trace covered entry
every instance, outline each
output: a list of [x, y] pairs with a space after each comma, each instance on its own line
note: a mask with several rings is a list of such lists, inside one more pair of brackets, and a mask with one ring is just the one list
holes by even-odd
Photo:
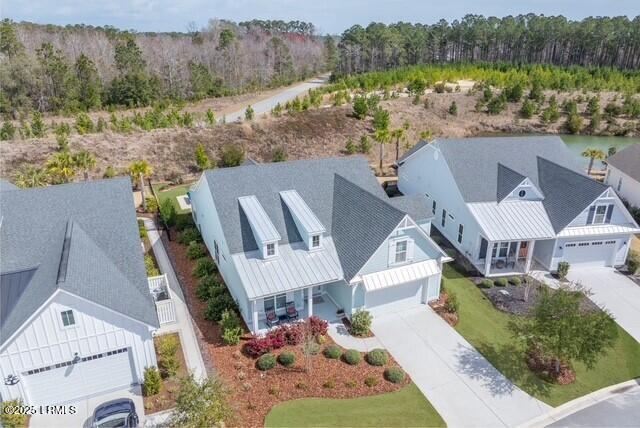
[[23, 378], [26, 382], [30, 403], [35, 405], [58, 404], [72, 401], [93, 395], [130, 386], [135, 383], [133, 372], [127, 347], [94, 355], [83, 357], [77, 357], [76, 359], [30, 370], [23, 374]]
[[425, 261], [362, 276], [365, 289], [365, 308], [375, 316], [386, 313], [402, 311], [425, 303], [429, 300], [435, 299], [439, 296], [440, 270], [436, 260]]

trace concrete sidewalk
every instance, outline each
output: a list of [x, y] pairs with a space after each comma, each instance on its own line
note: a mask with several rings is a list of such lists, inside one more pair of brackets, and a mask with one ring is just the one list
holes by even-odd
[[457, 332], [428, 307], [424, 306], [408, 311], [387, 315], [374, 319], [372, 330], [376, 336], [407, 373], [448, 424], [453, 427], [481, 427], [516, 426], [550, 411], [551, 407], [527, 394], [505, 377]]
[[328, 334], [334, 341], [338, 345], [346, 349], [354, 349], [360, 352], [367, 352], [373, 349], [380, 348], [385, 348], [376, 336], [365, 338], [353, 337], [347, 330], [342, 321], [338, 319], [329, 321], [328, 330]]
[[164, 334], [177, 332], [180, 337], [186, 362], [190, 373], [193, 373], [194, 377], [199, 380], [207, 376], [206, 368], [199, 347], [196, 334], [191, 316], [186, 305], [184, 296], [177, 278], [153, 220], [146, 218], [142, 218], [157, 262], [161, 272], [166, 275], [173, 295], [172, 299], [174, 303], [176, 315], [176, 323], [172, 323], [161, 327], [156, 334]]

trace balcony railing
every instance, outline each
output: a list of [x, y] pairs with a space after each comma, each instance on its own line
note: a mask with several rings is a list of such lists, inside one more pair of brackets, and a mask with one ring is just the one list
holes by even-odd
[[148, 283], [150, 292], [154, 299], [159, 322], [161, 325], [171, 323], [176, 321], [175, 307], [172, 299], [172, 295], [166, 275], [166, 274], [158, 276], [148, 277]]

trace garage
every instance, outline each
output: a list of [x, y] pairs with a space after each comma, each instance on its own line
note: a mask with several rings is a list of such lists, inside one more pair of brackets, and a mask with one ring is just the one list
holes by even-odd
[[23, 374], [30, 403], [36, 405], [58, 404], [72, 401], [93, 395], [127, 387], [135, 383], [134, 376], [129, 356], [128, 347], [80, 358], [30, 370]]
[[421, 304], [423, 285], [427, 283], [425, 279], [424, 279], [396, 285], [380, 289], [372, 290], [367, 292], [365, 298], [365, 306], [373, 315], [392, 312], [396, 312], [411, 308]]
[[565, 243], [562, 260], [574, 265], [603, 266], [610, 266], [613, 258], [616, 247], [617, 240], [597, 240], [593, 241], [577, 241]]

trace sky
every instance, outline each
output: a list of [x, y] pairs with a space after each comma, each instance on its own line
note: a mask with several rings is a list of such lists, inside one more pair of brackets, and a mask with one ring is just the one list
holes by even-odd
[[373, 21], [389, 23], [400, 21], [431, 24], [443, 18], [450, 21], [470, 13], [499, 17], [533, 12], [546, 15], [563, 15], [571, 19], [581, 19], [588, 16], [614, 16], [625, 15], [632, 17], [640, 14], [640, 0], [429, 0], [207, 0], [0, 0], [0, 16], [18, 21], [25, 21], [63, 25], [70, 24], [109, 25], [122, 29], [133, 29], [139, 31], [186, 31], [189, 23], [194, 22], [197, 27], [204, 27], [211, 18], [227, 19], [237, 22], [254, 19], [266, 19], [297, 20], [312, 22], [321, 33], [338, 34], [355, 24], [366, 25]]

